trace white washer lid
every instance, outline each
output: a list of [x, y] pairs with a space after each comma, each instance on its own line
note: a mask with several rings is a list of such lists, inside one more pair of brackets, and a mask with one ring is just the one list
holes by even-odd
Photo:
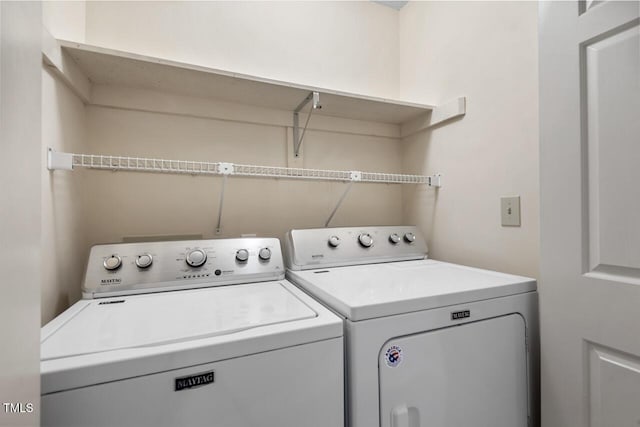
[[419, 260], [300, 271], [287, 271], [288, 278], [327, 304], [336, 311], [354, 321], [405, 313], [528, 292], [536, 290], [536, 283], [535, 279], [430, 260]]
[[317, 317], [317, 313], [278, 282], [269, 282], [192, 290], [90, 300], [61, 326], [43, 338], [41, 345], [41, 360], [46, 360], [107, 351], [172, 343], [201, 338], [224, 335], [257, 327]]

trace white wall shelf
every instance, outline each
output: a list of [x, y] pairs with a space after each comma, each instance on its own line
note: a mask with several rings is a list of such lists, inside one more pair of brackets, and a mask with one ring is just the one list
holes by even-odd
[[[293, 111], [310, 92], [318, 92], [322, 98], [322, 109], [315, 114], [351, 119], [394, 124], [398, 125], [418, 118], [432, 111], [436, 107], [429, 105], [362, 95], [274, 80], [158, 58], [73, 42], [54, 39], [45, 44], [45, 58], [63, 73], [67, 73], [68, 80], [82, 80], [77, 71], [89, 81], [89, 90], [83, 87], [85, 101], [90, 101], [90, 86], [95, 85], [107, 85], [132, 87], [190, 96], [214, 98], [223, 101], [288, 111]], [[72, 81], [73, 86], [88, 86], [84, 83]], [[76, 76], [69, 74], [70, 68], [76, 71]]]
[[[355, 121], [362, 128], [385, 126], [390, 133], [386, 136], [401, 139], [466, 113], [466, 99], [461, 97], [438, 106], [382, 98], [290, 83], [147, 56], [69, 41], [57, 40], [44, 30], [43, 37], [43, 61], [87, 104], [104, 105], [94, 99], [105, 88], [120, 88], [126, 91], [137, 90], [176, 95], [190, 99], [209, 99], [230, 105], [234, 104], [291, 113], [290, 118], [273, 124], [292, 128], [292, 155], [297, 158], [311, 114]], [[218, 162], [191, 161], [103, 155], [64, 153], [48, 149], [48, 170], [71, 170], [81, 168], [122, 171], [219, 176], [223, 177], [216, 232], [220, 233], [225, 184], [229, 176], [348, 182], [348, 185], [325, 224], [329, 224], [354, 183], [409, 184], [422, 184], [432, 187], [441, 187], [441, 174], [431, 176], [355, 171], [325, 170], [290, 167], [263, 166]], [[299, 125], [299, 113], [308, 111], [303, 129]]]
[[[403, 138], [466, 114], [466, 97], [460, 97], [435, 105], [425, 104], [358, 94], [270, 79], [143, 55], [75, 42], [55, 39], [44, 29], [43, 34], [43, 61], [87, 104], [100, 104], [106, 100], [95, 93], [97, 88], [118, 87], [204, 99], [264, 109], [294, 112], [310, 94], [317, 94], [321, 108], [313, 109], [315, 115], [341, 119], [354, 120], [370, 123], [365, 128], [376, 128], [373, 134], [382, 136], [390, 131], [380, 131], [379, 126], [391, 126], [396, 128], [388, 137]], [[294, 115], [284, 125], [294, 128]], [[304, 108], [310, 110], [318, 99], [314, 96], [314, 102]], [[223, 114], [222, 119], [229, 119], [228, 114]], [[96, 95], [101, 100], [94, 102]]]
[[211, 162], [176, 160], [119, 156], [79, 154], [58, 152], [49, 148], [47, 166], [49, 170], [72, 170], [76, 168], [101, 169], [106, 170], [198, 175], [296, 179], [326, 181], [357, 182], [391, 184], [424, 184], [434, 187], [441, 187], [441, 175], [433, 175], [429, 176], [356, 171], [346, 171], [250, 165], [221, 162]]

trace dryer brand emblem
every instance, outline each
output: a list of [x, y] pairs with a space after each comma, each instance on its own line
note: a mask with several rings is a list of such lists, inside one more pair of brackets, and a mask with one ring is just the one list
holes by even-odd
[[470, 310], [465, 310], [461, 311], [453, 312], [451, 314], [451, 320], [458, 320], [471, 317], [470, 316]]
[[121, 278], [113, 278], [111, 279], [101, 279], [100, 285], [115, 285], [123, 283]]
[[116, 304], [123, 303], [125, 302], [124, 298], [123, 300], [115, 300], [99, 302], [98, 305], [103, 305]]
[[388, 347], [385, 353], [385, 362], [388, 367], [394, 368], [400, 365], [403, 359], [403, 351], [401, 347], [396, 345], [391, 345], [393, 346]]
[[214, 371], [211, 371], [199, 374], [185, 377], [175, 378], [175, 391], [180, 391], [185, 389], [189, 389], [202, 386], [209, 384], [214, 383]]

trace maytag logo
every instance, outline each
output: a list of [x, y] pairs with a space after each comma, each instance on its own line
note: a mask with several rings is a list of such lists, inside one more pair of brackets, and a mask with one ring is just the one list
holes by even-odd
[[470, 310], [464, 310], [462, 311], [452, 312], [451, 315], [451, 320], [457, 320], [467, 318], [471, 317], [470, 316]]
[[312, 259], [322, 258], [325, 256], [322, 254], [313, 254], [311, 255]]
[[175, 378], [175, 391], [180, 391], [185, 389], [189, 389], [206, 385], [214, 382], [214, 371], [207, 372], [191, 376], [183, 377], [179, 378]]
[[110, 279], [101, 279], [100, 285], [111, 285], [120, 284], [122, 283], [122, 279], [120, 278], [114, 278]]

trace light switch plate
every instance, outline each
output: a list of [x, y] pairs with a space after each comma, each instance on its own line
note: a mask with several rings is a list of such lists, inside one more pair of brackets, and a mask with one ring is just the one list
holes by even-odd
[[520, 211], [520, 196], [510, 196], [508, 197], [501, 197], [501, 216], [502, 226], [514, 226], [518, 227], [521, 226]]

